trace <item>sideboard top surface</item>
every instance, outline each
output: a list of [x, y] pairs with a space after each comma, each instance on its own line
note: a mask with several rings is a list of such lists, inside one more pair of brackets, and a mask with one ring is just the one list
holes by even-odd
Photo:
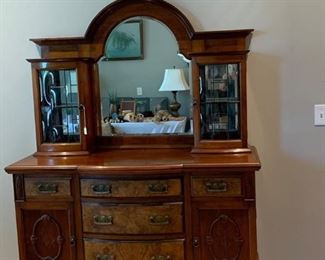
[[127, 150], [114, 150], [99, 152], [82, 156], [55, 157], [30, 156], [11, 165], [6, 168], [7, 173], [30, 173], [59, 171], [66, 172], [92, 172], [96, 173], [123, 172], [127, 171], [132, 173], [149, 171], [168, 172], [179, 172], [188, 170], [216, 168], [227, 170], [231, 168], [251, 170], [258, 170], [260, 167], [260, 162], [256, 150], [252, 146], [252, 152], [248, 153], [212, 154], [192, 154], [189, 149], [151, 149], [137, 150], [133, 149]]

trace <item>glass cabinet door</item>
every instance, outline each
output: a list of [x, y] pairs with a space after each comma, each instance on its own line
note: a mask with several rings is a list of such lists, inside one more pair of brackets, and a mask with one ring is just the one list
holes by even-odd
[[210, 140], [229, 140], [240, 139], [240, 111], [239, 64], [229, 64], [219, 64], [199, 65], [200, 95], [200, 105], [201, 127], [200, 131], [201, 139]]
[[41, 120], [42, 142], [45, 143], [80, 143], [80, 120], [79, 99], [77, 75], [76, 69], [65, 69], [51, 70], [45, 69], [47, 70], [40, 70], [39, 73], [40, 100], [41, 110]]

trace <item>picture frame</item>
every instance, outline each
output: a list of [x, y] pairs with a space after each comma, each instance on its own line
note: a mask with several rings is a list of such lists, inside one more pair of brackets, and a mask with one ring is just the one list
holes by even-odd
[[123, 23], [117, 26], [110, 34], [107, 40], [105, 48], [105, 60], [109, 61], [118, 60], [135, 60], [144, 58], [143, 51], [143, 20], [132, 20]]

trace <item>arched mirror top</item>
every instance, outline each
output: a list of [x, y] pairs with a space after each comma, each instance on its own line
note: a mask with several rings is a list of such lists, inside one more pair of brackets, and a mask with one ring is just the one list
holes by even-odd
[[115, 27], [123, 21], [136, 16], [148, 17], [159, 21], [167, 26], [171, 30], [179, 44], [180, 50], [186, 50], [185, 42], [191, 39], [194, 34], [194, 29], [186, 17], [176, 8], [170, 4], [162, 0], [118, 0], [107, 6], [93, 19], [88, 28], [85, 35], [85, 40], [92, 42], [100, 43], [104, 44], [108, 36]]

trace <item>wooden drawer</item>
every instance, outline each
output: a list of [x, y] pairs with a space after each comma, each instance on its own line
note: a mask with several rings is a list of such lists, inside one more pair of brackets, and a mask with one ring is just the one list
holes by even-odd
[[242, 187], [241, 178], [237, 177], [224, 177], [226, 178], [220, 177], [192, 177], [192, 196], [242, 196]]
[[83, 213], [83, 231], [93, 233], [116, 234], [155, 234], [178, 233], [184, 232], [183, 231], [182, 203], [166, 203], [159, 205], [150, 205], [128, 204], [112, 205], [112, 206], [96, 203], [83, 203], [82, 207]]
[[81, 179], [81, 196], [100, 197], [144, 197], [167, 196], [179, 196], [182, 192], [180, 179], [153, 180], [116, 180], [94, 179]]
[[184, 256], [184, 248], [183, 241], [150, 242], [145, 241], [141, 242], [124, 242], [114, 241], [92, 240], [88, 239], [84, 241], [85, 260], [181, 260], [185, 259]]
[[27, 199], [30, 198], [54, 198], [52, 197], [59, 198], [71, 198], [70, 178], [40, 178], [28, 177], [24, 179], [25, 185], [25, 195]]

